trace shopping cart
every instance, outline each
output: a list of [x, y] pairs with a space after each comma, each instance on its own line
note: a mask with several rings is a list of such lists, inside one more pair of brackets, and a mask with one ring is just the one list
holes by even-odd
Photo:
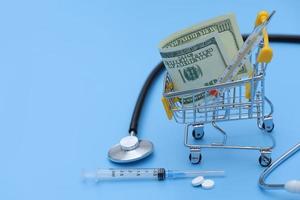
[[[251, 53], [250, 58], [252, 69], [252, 73], [248, 78], [185, 91], [174, 91], [172, 80], [167, 72], [165, 76], [163, 94], [163, 103], [170, 120], [173, 116], [177, 123], [185, 124], [184, 137], [184, 143], [190, 150], [189, 160], [195, 164], [201, 162], [201, 148], [207, 148], [237, 149], [254, 150], [258, 150], [260, 153], [259, 161], [260, 165], [265, 167], [270, 165], [272, 161], [271, 156], [271, 152], [275, 145], [275, 141], [271, 133], [274, 127], [272, 115], [273, 113], [273, 107], [272, 103], [265, 95], [265, 79], [267, 66], [272, 58], [272, 50], [269, 46], [268, 35], [264, 29], [264, 37], [255, 50]], [[240, 120], [244, 119], [256, 119], [258, 128], [271, 139], [271, 146], [255, 146], [227, 145], [227, 135], [225, 131], [217, 125], [217, 122], [236, 120]], [[211, 123], [213, 127], [217, 129], [223, 136], [223, 141], [207, 144], [189, 144], [189, 135], [192, 135], [194, 139], [199, 140], [204, 137], [204, 124]], [[213, 97], [212, 92], [215, 93], [218, 91], [217, 97]]]

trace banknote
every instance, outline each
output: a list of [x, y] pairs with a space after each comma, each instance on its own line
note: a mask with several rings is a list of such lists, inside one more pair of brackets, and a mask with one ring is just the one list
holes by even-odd
[[[212, 33], [205, 36], [199, 38], [191, 43], [187, 43], [177, 47], [161, 49], [160, 53], [163, 61], [166, 67], [171, 78], [175, 88], [180, 91], [184, 90], [189, 89], [199, 88], [205, 86], [214, 85], [218, 80], [218, 79], [223, 73], [229, 62], [229, 58], [224, 46], [218, 33]], [[195, 102], [203, 98], [203, 93], [196, 96]], [[185, 103], [190, 103], [191, 99], [186, 97]]]
[[[222, 44], [222, 49], [227, 53], [229, 60], [233, 59], [238, 50], [242, 46], [243, 42], [235, 17], [232, 13], [227, 15], [221, 16], [207, 21], [196, 25], [182, 31], [177, 32], [173, 34], [159, 44], [159, 48], [160, 52], [164, 52], [168, 49], [170, 50], [176, 48], [182, 48], [183, 45], [188, 44], [195, 44], [199, 41], [198, 39], [210, 34], [214, 33], [218, 33], [220, 39]], [[174, 86], [175, 90], [186, 90], [190, 89], [199, 88], [201, 85], [189, 84], [189, 81], [177, 83], [178, 78], [175, 78], [175, 73], [172, 73], [171, 78], [175, 79], [174, 80]], [[245, 65], [241, 69], [237, 75], [234, 79], [238, 79], [249, 74], [251, 67], [250, 61], [247, 61]], [[218, 71], [215, 71], [214, 67], [210, 67], [210, 73], [212, 77], [216, 77]], [[194, 69], [198, 69], [198, 71], [201, 75], [201, 72], [197, 67]], [[202, 76], [198, 76], [200, 79], [205, 78]], [[178, 70], [178, 76], [182, 76]], [[169, 74], [171, 70], [168, 70]]]

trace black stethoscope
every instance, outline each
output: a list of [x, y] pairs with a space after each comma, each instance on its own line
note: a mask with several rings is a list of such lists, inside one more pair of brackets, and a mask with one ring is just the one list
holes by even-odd
[[[135, 105], [134, 111], [133, 111], [129, 128], [129, 135], [121, 139], [119, 143], [110, 148], [108, 152], [108, 158], [112, 161], [118, 163], [126, 163], [135, 161], [140, 160], [150, 155], [153, 151], [153, 145], [151, 141], [138, 139], [137, 134], [138, 123], [141, 112], [145, 98], [149, 89], [156, 78], [163, 72], [165, 68], [163, 62], [160, 62], [151, 72], [148, 76], [141, 90]], [[293, 35], [273, 34], [269, 34], [269, 39], [271, 42], [288, 43], [300, 43], [300, 35]], [[243, 35], [244, 41], [249, 35]]]

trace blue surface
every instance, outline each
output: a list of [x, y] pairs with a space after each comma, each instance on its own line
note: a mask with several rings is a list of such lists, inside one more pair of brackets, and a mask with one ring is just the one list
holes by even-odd
[[[172, 169], [225, 169], [227, 178], [216, 178], [216, 189], [206, 191], [191, 187], [190, 179], [160, 182], [134, 182], [106, 183], [95, 185], [83, 184], [80, 179], [80, 173], [83, 168], [90, 169], [122, 166], [107, 161], [107, 150], [126, 134], [132, 110], [141, 86], [151, 69], [160, 59], [157, 48], [159, 41], [174, 32], [203, 20], [230, 12], [235, 12], [242, 32], [246, 33], [250, 32], [257, 12], [263, 9], [278, 11], [269, 28], [270, 33], [300, 33], [299, 18], [300, 1], [244, 1], [239, 3], [231, 1], [149, 1], [145, 2], [111, 1], [15, 1], [11, 0], [0, 3], [0, 149], [0, 199], [44, 199], [126, 199], [130, 198], [139, 199], [218, 199], [226, 197], [232, 199], [295, 199], [300, 197], [281, 191], [261, 191], [257, 185], [257, 179], [262, 170], [257, 161], [259, 153], [251, 151], [223, 150], [203, 150], [203, 164], [194, 166], [188, 162], [188, 149], [183, 146], [183, 126], [167, 120], [160, 101], [162, 88], [162, 76], [153, 86], [147, 99], [140, 126], [140, 137], [152, 140], [155, 146], [155, 151], [151, 158], [125, 167], [164, 167]], [[291, 146], [300, 141], [299, 126], [299, 92], [297, 87], [300, 83], [299, 52], [300, 46], [287, 44], [273, 44], [275, 58], [268, 68], [266, 92], [275, 105], [275, 127], [274, 134], [278, 146], [274, 149], [273, 158], [277, 157]], [[254, 121], [227, 122], [222, 125], [229, 133], [229, 139], [235, 144], [255, 144], [268, 141], [263, 138]], [[300, 163], [299, 154], [290, 160], [270, 177], [270, 181], [283, 182], [292, 178], [300, 178], [298, 168]], [[217, 138], [216, 131], [207, 126], [206, 133]]]

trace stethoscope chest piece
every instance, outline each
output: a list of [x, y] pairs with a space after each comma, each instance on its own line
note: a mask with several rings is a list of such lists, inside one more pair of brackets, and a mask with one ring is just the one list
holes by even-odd
[[121, 139], [119, 144], [114, 145], [109, 151], [108, 153], [108, 157], [111, 161], [119, 163], [124, 163], [136, 161], [144, 158], [151, 154], [153, 150], [153, 146], [152, 142], [145, 140], [140, 140], [135, 136], [131, 135], [125, 137]]

